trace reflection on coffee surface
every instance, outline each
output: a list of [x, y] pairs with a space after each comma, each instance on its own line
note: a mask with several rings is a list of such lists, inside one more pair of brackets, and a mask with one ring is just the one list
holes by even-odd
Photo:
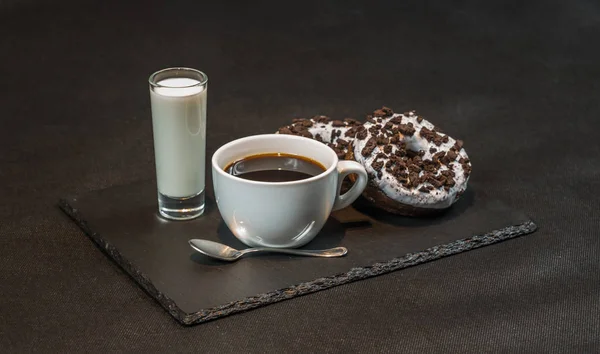
[[323, 165], [316, 161], [304, 156], [282, 153], [266, 153], [249, 156], [236, 161], [226, 166], [223, 170], [230, 174], [244, 179], [267, 182], [286, 182], [306, 179], [317, 175], [327, 170]]

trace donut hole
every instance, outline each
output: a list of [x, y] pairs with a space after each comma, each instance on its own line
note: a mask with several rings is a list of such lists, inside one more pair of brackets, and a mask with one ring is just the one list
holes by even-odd
[[427, 151], [429, 147], [429, 144], [427, 140], [414, 135], [410, 137], [405, 137], [404, 141], [406, 145], [407, 150], [411, 150], [417, 153], [422, 150]]

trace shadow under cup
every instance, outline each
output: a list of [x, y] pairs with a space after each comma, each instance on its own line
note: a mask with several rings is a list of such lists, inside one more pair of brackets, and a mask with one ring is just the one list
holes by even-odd
[[[339, 188], [338, 183], [339, 175], [337, 167], [338, 159], [333, 150], [321, 143], [311, 139], [290, 135], [267, 134], [247, 137], [233, 141], [219, 148], [212, 157], [212, 173], [216, 203], [223, 219], [228, 227], [237, 238], [248, 246], [288, 248], [299, 247], [311, 241], [323, 227], [335, 203]], [[266, 182], [243, 179], [225, 172], [224, 168], [233, 162], [250, 156], [269, 153], [283, 153], [304, 156], [321, 163], [327, 170], [315, 176], [302, 180], [287, 182]]]

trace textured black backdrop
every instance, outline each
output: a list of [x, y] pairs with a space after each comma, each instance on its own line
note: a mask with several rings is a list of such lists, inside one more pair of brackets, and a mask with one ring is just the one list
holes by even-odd
[[[600, 5], [593, 1], [370, 1], [303, 1], [284, 6], [283, 2], [121, 1], [11, 1], [0, 1], [0, 347], [6, 351], [205, 351], [209, 352], [315, 351], [538, 352], [597, 351], [600, 346], [600, 199], [600, 103]], [[473, 179], [487, 184], [489, 193], [528, 213], [541, 228], [535, 234], [380, 277], [321, 292], [191, 328], [181, 327], [90, 242], [55, 205], [61, 196], [154, 177], [147, 76], [156, 69], [177, 65], [193, 66], [209, 73], [209, 151], [234, 138], [271, 130], [295, 116], [326, 114], [337, 117], [366, 114], [384, 103], [398, 110], [415, 109], [452, 135], [464, 139], [474, 166]]]

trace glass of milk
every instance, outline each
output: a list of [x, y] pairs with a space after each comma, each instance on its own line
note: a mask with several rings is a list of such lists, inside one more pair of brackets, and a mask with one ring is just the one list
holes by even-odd
[[208, 77], [203, 72], [189, 68], [168, 68], [153, 73], [149, 79], [153, 130], [159, 214], [168, 219], [181, 220], [193, 219], [203, 214], [205, 203], [205, 159], [207, 87]]

